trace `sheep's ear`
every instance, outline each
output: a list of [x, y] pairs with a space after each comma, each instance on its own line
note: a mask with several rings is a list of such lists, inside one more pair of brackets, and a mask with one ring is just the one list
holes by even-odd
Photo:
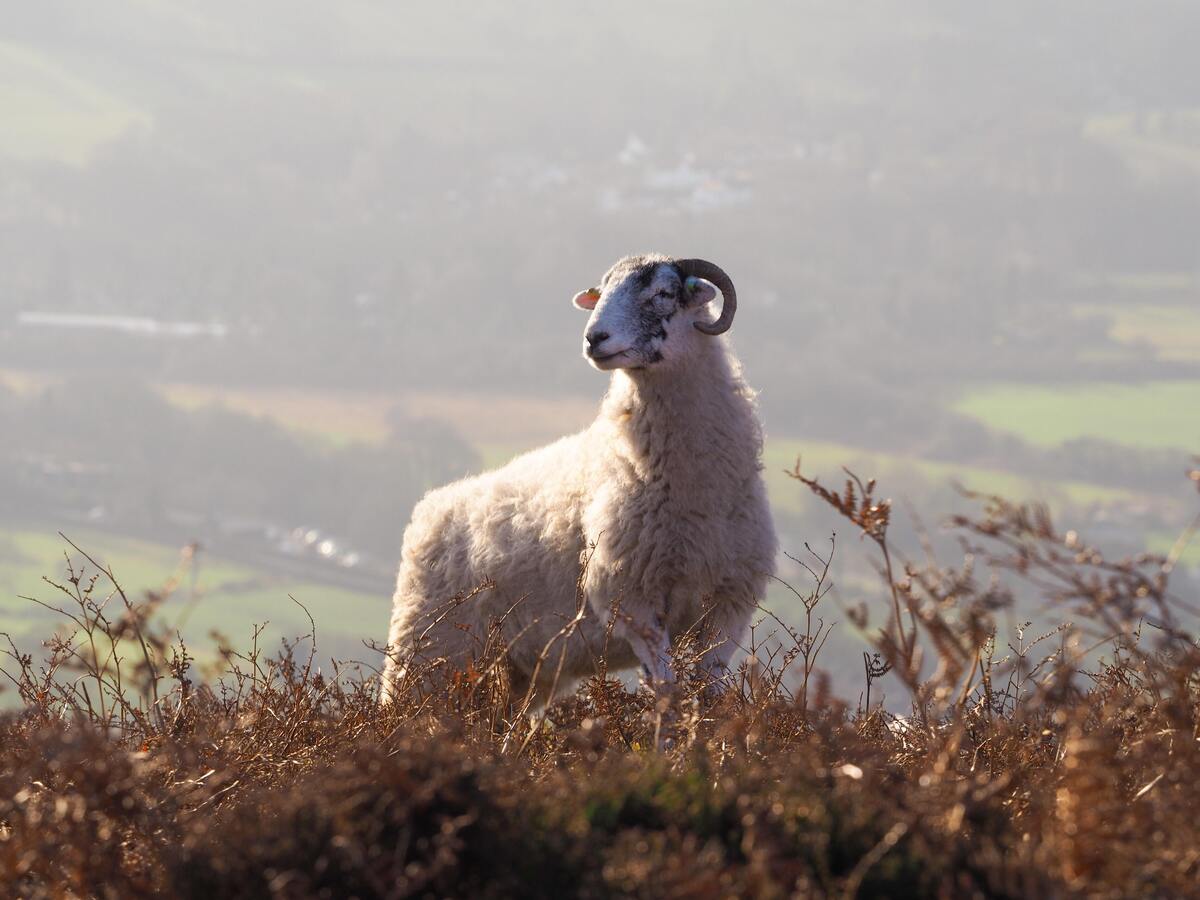
[[688, 305], [704, 305], [716, 297], [717, 289], [711, 282], [695, 276], [690, 276], [685, 279], [684, 286]]
[[600, 292], [598, 288], [590, 288], [575, 295], [573, 299], [574, 307], [584, 310], [592, 310], [596, 305], [600, 297]]

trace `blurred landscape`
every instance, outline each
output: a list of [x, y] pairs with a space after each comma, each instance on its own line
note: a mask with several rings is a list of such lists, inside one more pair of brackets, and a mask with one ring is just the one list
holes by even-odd
[[[759, 395], [768, 438], [765, 463], [784, 550], [826, 546], [838, 521], [783, 470], [838, 481], [841, 465], [878, 478], [898, 504], [894, 539], [916, 557], [920, 529], [941, 546], [940, 521], [964, 502], [955, 486], [1039, 501], [1109, 555], [1168, 550], [1194, 511], [1182, 474], [1200, 443], [1200, 8], [1193, 3], [1015, 2], [985, 8], [948, 3], [552, 4], [398, 6], [351, 0], [319, 11], [277, 1], [182, 6], [151, 0], [93, 5], [52, 0], [6, 10], [0, 53], [0, 629], [30, 642], [55, 627], [51, 613], [22, 600], [62, 568], [63, 534], [109, 564], [128, 589], [154, 588], [175, 571], [180, 581], [162, 614], [195, 641], [214, 629], [239, 641], [268, 619], [274, 636], [307, 632], [301, 599], [322, 628], [321, 655], [362, 656], [362, 640], [383, 640], [395, 561], [411, 506], [426, 490], [587, 424], [606, 385], [578, 354], [583, 321], [568, 300], [623, 254], [650, 250], [714, 258], [734, 276], [741, 301], [732, 340]], [[831, 601], [849, 608], [880, 590], [857, 540], [840, 537]], [[847, 693], [860, 685], [862, 636], [843, 626], [824, 661]], [[1185, 549], [1173, 583], [1200, 586], [1200, 547]], [[782, 586], [769, 603], [787, 621], [801, 612]]]

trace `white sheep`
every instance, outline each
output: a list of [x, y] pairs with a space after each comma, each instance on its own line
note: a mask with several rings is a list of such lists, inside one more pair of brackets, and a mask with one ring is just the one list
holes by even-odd
[[[463, 669], [498, 621], [516, 691], [528, 688], [541, 652], [576, 614], [580, 596], [584, 616], [555, 647], [533, 686], [542, 698], [561, 668], [559, 686], [592, 673], [601, 651], [614, 670], [640, 664], [654, 686], [673, 681], [669, 655], [672, 639], [703, 622], [719, 640], [701, 662], [716, 680], [723, 674], [774, 569], [777, 544], [761, 472], [762, 437], [753, 395], [721, 334], [729, 328], [737, 306], [731, 279], [712, 262], [645, 255], [622, 258], [606, 273], [599, 286], [575, 295], [575, 306], [592, 312], [585, 333], [584, 356], [595, 369], [614, 372], [597, 419], [585, 430], [513, 459], [505, 467], [433, 490], [418, 503], [405, 534], [390, 627], [382, 693], [387, 700], [407, 665], [425, 667], [438, 658], [454, 670]], [[490, 579], [495, 585], [456, 605], [447, 602]], [[723, 311], [714, 323], [706, 310], [720, 289]]]

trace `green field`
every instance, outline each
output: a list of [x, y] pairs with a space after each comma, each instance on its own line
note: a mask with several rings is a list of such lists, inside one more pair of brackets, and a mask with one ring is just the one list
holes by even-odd
[[1150, 381], [1139, 385], [1111, 383], [1068, 384], [1052, 386], [1017, 384], [998, 384], [971, 390], [953, 405], [956, 410], [977, 419], [995, 429], [1012, 432], [1039, 446], [1054, 446], [1075, 438], [1098, 438], [1141, 448], [1177, 448], [1200, 453], [1200, 381]]
[[1036, 500], [1046, 502], [1054, 507], [1065, 502], [1084, 504], [1124, 499], [1131, 496], [1130, 492], [1084, 482], [1069, 481], [1048, 483], [1003, 470], [962, 464], [932, 461], [910, 456], [874, 452], [836, 443], [793, 440], [774, 440], [767, 443], [764, 454], [767, 481], [773, 504], [782, 509], [800, 508], [810, 500], [808, 490], [783, 471], [791, 470], [800, 457], [802, 474], [810, 478], [816, 477], [827, 486], [840, 486], [846, 477], [841, 467], [846, 466], [864, 479], [871, 477], [879, 479], [884, 496], [890, 495], [889, 480], [911, 486], [914, 477], [934, 487], [957, 484], [969, 490], [997, 494], [1016, 500]]
[[1123, 113], [1093, 116], [1085, 122], [1083, 132], [1085, 136], [1115, 152], [1129, 168], [1141, 177], [1154, 180], [1166, 176], [1194, 176], [1200, 172], [1200, 110], [1183, 108], [1136, 113]]
[[[142, 598], [147, 590], [159, 590], [175, 575], [180, 581], [161, 611], [161, 621], [179, 626], [185, 639], [202, 656], [213, 648], [210, 633], [216, 630], [240, 646], [247, 642], [254, 624], [270, 623], [263, 636], [272, 650], [281, 638], [294, 638], [309, 632], [309, 624], [302, 610], [289, 600], [289, 593], [309, 609], [318, 625], [318, 639], [343, 650], [366, 638], [384, 639], [390, 598], [271, 577], [241, 565], [201, 555], [192, 592], [192, 576], [177, 548], [90, 530], [73, 530], [68, 537], [95, 559], [111, 569], [131, 600]], [[66, 576], [64, 550], [77, 565], [83, 561], [56, 533], [0, 528], [0, 621], [20, 644], [48, 637], [63, 620], [54, 614], [24, 599], [21, 595], [60, 605], [71, 602], [43, 580], [44, 575], [61, 583]], [[112, 591], [107, 579], [100, 578], [96, 596], [101, 599]], [[118, 596], [109, 603], [120, 604]]]
[[133, 128], [150, 127], [150, 117], [124, 100], [99, 88], [83, 74], [72, 70], [52, 55], [0, 40], [0, 108], [5, 112], [0, 118], [0, 155], [24, 159], [50, 159], [74, 165], [86, 164], [95, 148]]
[[1074, 311], [1081, 317], [1101, 316], [1109, 321], [1109, 336], [1122, 344], [1131, 345], [1130, 350], [1135, 353], [1143, 353], [1141, 346], [1147, 344], [1153, 347], [1160, 359], [1179, 362], [1200, 362], [1200, 308], [1195, 305], [1143, 304], [1128, 305], [1081, 305]]
[[[1153, 532], [1147, 536], [1147, 551], [1168, 556], [1175, 548], [1181, 534], [1171, 532]], [[1193, 534], [1182, 545], [1182, 550], [1177, 561], [1181, 564], [1191, 566], [1200, 566], [1200, 535]]]

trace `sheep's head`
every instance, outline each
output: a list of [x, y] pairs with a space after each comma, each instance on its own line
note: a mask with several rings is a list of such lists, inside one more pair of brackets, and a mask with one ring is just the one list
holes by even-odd
[[[659, 255], [626, 256], [609, 269], [598, 286], [575, 295], [574, 306], [591, 312], [584, 337], [583, 356], [598, 370], [645, 368], [669, 364], [687, 356], [697, 343], [729, 329], [736, 309], [736, 294], [729, 276], [715, 264], [699, 259], [675, 259]], [[714, 322], [708, 312], [708, 305], [720, 291], [723, 301], [721, 316]]]

